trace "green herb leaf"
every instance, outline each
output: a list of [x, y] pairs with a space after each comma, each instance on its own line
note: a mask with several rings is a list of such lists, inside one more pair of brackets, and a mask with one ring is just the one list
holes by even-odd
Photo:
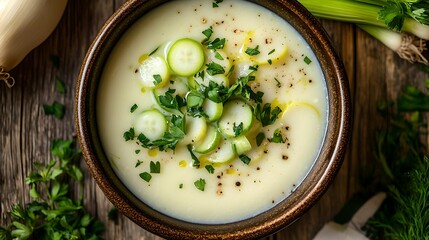
[[137, 160], [136, 165], [135, 163], [135, 168], [136, 168], [142, 164], [144, 162], [140, 160]]
[[257, 120], [259, 120], [262, 124], [263, 127], [266, 126], [273, 124], [277, 119], [282, 110], [277, 106], [272, 110], [271, 109], [271, 104], [269, 103], [265, 103], [263, 107], [261, 109], [261, 105], [259, 102], [254, 108], [254, 114]]
[[168, 91], [166, 91], [164, 95], [159, 95], [158, 98], [161, 105], [165, 107], [170, 109], [174, 109], [180, 111], [180, 108], [186, 105], [186, 103], [184, 99], [178, 95], [172, 95], [177, 91], [174, 89], [168, 89]]
[[183, 187], [183, 183], [179, 184], [179, 189], [182, 189]]
[[200, 168], [200, 162], [199, 160], [193, 152], [192, 147], [191, 145], [187, 145], [187, 148], [190, 154], [193, 161], [193, 167], [198, 168]]
[[140, 178], [147, 182], [150, 182], [151, 178], [152, 180], [152, 176], [151, 174], [147, 172], [144, 172], [139, 174]]
[[383, 20], [384, 22], [388, 27], [390, 29], [397, 31], [401, 31], [405, 18], [407, 10], [407, 8], [405, 4], [398, 1], [390, 1], [390, 0], [386, 2], [386, 3], [379, 12], [379, 19]]
[[276, 129], [273, 134], [272, 139], [271, 137], [271, 142], [278, 143], [284, 143], [284, 141], [281, 131], [281, 129]]
[[219, 39], [221, 38], [217, 38], [212, 41], [208, 43], [207, 48], [210, 49], [216, 50], [219, 49], [223, 49], [225, 45], [225, 38]]
[[150, 173], [160, 173], [161, 171], [161, 165], [159, 161], [155, 162], [151, 161], [150, 164]]
[[239, 123], [241, 124], [236, 125], [236, 122], [234, 122], [233, 125], [234, 136], [236, 137], [241, 135], [243, 131], [243, 122]]
[[156, 49], [154, 49], [150, 54], [149, 52], [149, 56], [150, 56], [157, 52], [159, 48], [158, 46]]
[[215, 52], [215, 58], [219, 60], [224, 60], [224, 59], [220, 53], [219, 52]]
[[261, 145], [265, 138], [265, 134], [262, 132], [260, 132], [256, 137], [256, 143], [258, 147]]
[[275, 49], [273, 49], [267, 54], [269, 55], [273, 54], [275, 51]]
[[206, 165], [205, 168], [210, 174], [213, 174], [215, 169], [214, 168], [212, 165]]
[[218, 4], [224, 1], [222, 0], [216, 0], [212, 3], [212, 7], [215, 8], [219, 7], [219, 5]]
[[53, 105], [48, 105], [44, 104], [43, 107], [44, 111], [46, 115], [54, 115], [56, 118], [61, 119], [63, 118], [65, 113], [65, 109], [64, 105], [59, 103], [60, 102], [55, 101], [51, 104]]
[[280, 81], [276, 78], [273, 79], [277, 82], [276, 86], [279, 88], [282, 86]]
[[248, 47], [245, 51], [245, 53], [251, 56], [257, 55], [261, 52], [259, 50], [259, 46], [258, 44], [255, 48], [252, 48]]
[[155, 74], [154, 76], [153, 74], [154, 81], [155, 82], [153, 82], [155, 86], [161, 83], [162, 82], [162, 78], [159, 74]]
[[64, 82], [58, 77], [55, 77], [55, 87], [57, 92], [62, 94], [66, 93], [64, 92], [66, 91]]
[[219, 64], [212, 62], [207, 64], [206, 65], [207, 69], [206, 70], [209, 75], [213, 76], [219, 74], [223, 74], [225, 73], [225, 69]]
[[239, 156], [239, 158], [244, 164], [249, 165], [251, 161], [251, 159], [246, 155], [243, 154]]
[[307, 57], [309, 56], [305, 56], [304, 58], [304, 62], [308, 65], [312, 62], [310, 58]]
[[138, 105], [136, 104], [132, 104], [134, 105], [130, 108], [130, 112], [133, 113], [138, 107]]
[[210, 27], [206, 29], [202, 32], [205, 36], [206, 38], [201, 42], [203, 45], [207, 45], [213, 33], [212, 26], [210, 26]]
[[128, 131], [124, 132], [123, 137], [125, 140], [126, 141], [133, 140], [135, 137], [135, 133], [134, 128], [130, 128]]
[[195, 187], [199, 190], [202, 191], [206, 190], [205, 189], [206, 181], [204, 179], [200, 178], [200, 179], [194, 182]]

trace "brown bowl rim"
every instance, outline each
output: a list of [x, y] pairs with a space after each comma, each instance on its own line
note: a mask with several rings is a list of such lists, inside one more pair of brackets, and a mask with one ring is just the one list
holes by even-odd
[[[288, 20], [298, 31], [313, 49], [321, 65], [329, 70], [323, 69], [327, 81], [329, 104], [329, 117], [333, 122], [328, 123], [327, 134], [318, 160], [310, 171], [321, 178], [308, 182], [313, 188], [305, 189], [299, 185], [296, 191], [295, 197], [287, 198], [280, 204], [261, 214], [249, 219], [228, 224], [194, 224], [175, 219], [157, 212], [134, 198], [115, 175], [107, 162], [100, 145], [96, 129], [94, 107], [96, 97], [90, 98], [96, 92], [98, 79], [94, 80], [94, 72], [100, 73], [106, 57], [122, 33], [144, 13], [169, 0], [150, 1], [130, 0], [123, 5], [110, 17], [97, 35], [89, 48], [82, 65], [77, 82], [75, 104], [76, 128], [83, 155], [87, 165], [97, 184], [111, 202], [125, 215], [140, 226], [153, 233], [169, 239], [250, 239], [259, 238], [274, 233], [291, 224], [311, 208], [327, 189], [339, 170], [343, 161], [349, 138], [351, 125], [351, 103], [348, 83], [344, 67], [321, 24], [300, 4], [296, 1], [276, 0], [250, 0], [269, 9]], [[298, 196], [304, 197], [300, 202], [295, 201]], [[321, 54], [327, 56], [320, 59]], [[117, 39], [112, 43], [111, 38]]]

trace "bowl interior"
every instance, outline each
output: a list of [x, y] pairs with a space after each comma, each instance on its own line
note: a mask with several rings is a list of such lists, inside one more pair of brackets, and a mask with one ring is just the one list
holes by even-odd
[[319, 22], [313, 17], [297, 1], [269, 0], [252, 0], [252, 2], [259, 4], [280, 16], [292, 25], [302, 35], [314, 52], [320, 63], [326, 81], [329, 109], [326, 135], [319, 156], [307, 176], [293, 194], [271, 209], [252, 218], [228, 224], [207, 225], [184, 222], [160, 213], [143, 203], [126, 188], [113, 171], [103, 150], [98, 136], [95, 112], [95, 102], [98, 85], [104, 65], [111, 51], [123, 33], [145, 13], [167, 1], [163, 0], [141, 1], [133, 0], [128, 2], [117, 11], [107, 22], [103, 27], [92, 44], [83, 63], [78, 81], [76, 99], [76, 122], [80, 141], [85, 160], [94, 178], [109, 200], [124, 214], [142, 227], [158, 235], [168, 238], [185, 239], [210, 238], [225, 238], [232, 239], [257, 238], [270, 234], [290, 224], [298, 218], [320, 198], [340, 168], [347, 143], [350, 125], [350, 103], [348, 85], [344, 68]]

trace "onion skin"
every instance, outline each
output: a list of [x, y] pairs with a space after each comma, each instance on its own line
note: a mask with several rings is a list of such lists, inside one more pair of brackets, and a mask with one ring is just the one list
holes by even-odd
[[0, 66], [9, 71], [19, 64], [28, 53], [43, 42], [53, 31], [59, 22], [67, 4], [67, 0], [0, 0]]

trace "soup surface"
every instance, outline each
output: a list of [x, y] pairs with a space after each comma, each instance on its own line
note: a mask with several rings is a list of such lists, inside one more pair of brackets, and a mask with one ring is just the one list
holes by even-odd
[[296, 189], [305, 177], [319, 153], [326, 129], [327, 107], [327, 95], [323, 75], [317, 60], [311, 49], [295, 29], [282, 19], [266, 9], [252, 3], [238, 0], [230, 1], [226, 0], [216, 5], [207, 0], [171, 1], [151, 11], [134, 24], [123, 36], [114, 48], [104, 68], [97, 95], [96, 110], [99, 135], [106, 154], [115, 172], [125, 185], [141, 200], [158, 211], [176, 218], [197, 223], [226, 223], [249, 218], [273, 207]]

